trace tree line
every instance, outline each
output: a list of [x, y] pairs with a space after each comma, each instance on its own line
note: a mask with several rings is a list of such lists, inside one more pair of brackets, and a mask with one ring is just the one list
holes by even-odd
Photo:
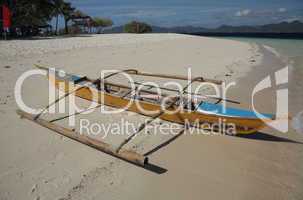
[[[102, 32], [103, 28], [112, 26], [113, 22], [111, 19], [99, 17], [91, 17], [87, 15], [81, 11], [75, 8], [71, 3], [64, 0], [0, 0], [0, 5], [6, 4], [10, 7], [12, 14], [12, 32], [19, 31], [21, 35], [35, 35], [39, 28], [43, 28], [52, 27], [48, 24], [51, 20], [55, 20], [55, 28], [54, 33], [57, 34], [59, 30], [59, 18], [64, 18], [64, 33], [67, 34], [75, 28], [80, 26], [86, 28], [91, 32], [100, 33]], [[134, 21], [129, 23], [124, 26], [124, 32], [136, 33], [140, 33], [151, 32], [151, 26], [145, 23], [141, 22]], [[69, 26], [69, 21], [73, 21], [73, 25]]]

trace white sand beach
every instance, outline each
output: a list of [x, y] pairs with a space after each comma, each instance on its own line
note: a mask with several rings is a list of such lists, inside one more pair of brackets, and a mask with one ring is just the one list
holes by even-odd
[[[20, 119], [15, 112], [18, 108], [14, 96], [14, 89], [16, 81], [21, 74], [30, 69], [36, 64], [63, 69], [67, 72], [98, 78], [100, 70], [134, 68], [142, 71], [180, 75], [186, 75], [189, 67], [193, 75], [222, 80], [227, 82], [236, 81], [236, 85], [227, 96], [240, 101], [243, 108], [250, 108], [250, 94], [255, 84], [285, 65], [278, 55], [259, 45], [244, 42], [178, 34], [104, 34], [73, 37], [44, 38], [27, 40], [0, 41], [0, 177], [0, 199], [56, 199], [203, 199], [303, 199], [303, 136], [291, 130], [287, 133], [280, 133], [274, 130], [266, 129], [256, 137], [243, 137], [204, 135], [184, 135], [149, 157], [150, 162], [165, 169], [165, 173], [158, 174], [123, 161], [66, 138], [26, 120]], [[32, 77], [25, 83], [22, 94], [26, 104], [36, 107], [46, 107], [48, 96], [48, 85], [45, 77]], [[256, 102], [258, 109], [270, 113], [276, 111], [271, 96], [275, 91], [271, 90], [258, 96]], [[118, 115], [107, 116], [93, 115], [93, 119], [102, 123], [110, 123], [123, 118], [139, 122], [143, 117], [126, 113]], [[143, 151], [155, 143], [160, 142], [162, 138], [150, 137], [148, 141], [143, 138], [137, 138], [133, 145], [141, 145], [139, 150]], [[121, 139], [110, 138], [111, 142], [115, 143]], [[295, 105], [290, 110], [301, 109]]]

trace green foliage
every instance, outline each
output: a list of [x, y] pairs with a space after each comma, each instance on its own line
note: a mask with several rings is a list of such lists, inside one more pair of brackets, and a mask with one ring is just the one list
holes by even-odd
[[48, 21], [52, 18], [55, 12], [55, 8], [54, 3], [52, 0], [30, 0], [32, 1], [24, 0], [18, 0], [18, 2], [14, 8], [13, 9], [14, 13], [13, 14], [13, 25], [16, 26], [35, 26], [46, 25]]
[[96, 17], [94, 18], [93, 19], [93, 26], [96, 27], [108, 27], [113, 25], [113, 23], [111, 19], [105, 18]]
[[53, 16], [58, 16], [62, 14], [62, 7], [64, 3], [64, 0], [53, 0], [52, 3], [53, 1], [54, 8], [53, 12]]
[[113, 21], [110, 19], [106, 18], [94, 17], [92, 20], [92, 26], [97, 29], [97, 33], [101, 33], [103, 28], [112, 26], [113, 25]]
[[129, 33], [148, 33], [152, 32], [152, 27], [146, 23], [142, 22], [134, 21], [131, 22], [124, 25], [124, 32]]
[[72, 12], [70, 17], [76, 17], [77, 18], [78, 17], [79, 18], [88, 16], [86, 14], [79, 10], [76, 10]]
[[69, 19], [73, 13], [74, 13], [75, 9], [76, 8], [72, 7], [71, 3], [63, 1], [62, 0], [60, 7], [60, 14], [62, 14], [65, 19]]
[[[17, 3], [12, 6], [13, 16], [12, 20], [13, 26], [21, 28], [21, 30], [28, 30], [29, 33], [33, 29], [37, 29], [37, 26], [44, 26], [48, 24], [50, 20], [54, 17], [56, 18], [56, 34], [58, 30], [58, 19], [60, 15], [64, 18], [65, 26], [65, 33], [68, 33], [69, 29], [68, 28], [68, 22], [73, 19], [81, 18], [89, 20], [91, 19], [86, 15], [80, 11], [75, 9], [69, 1], [65, 0], [17, 0]], [[98, 17], [91, 20], [92, 24], [91, 25], [101, 32], [102, 28], [114, 25], [113, 24], [112, 20], [104, 18], [98, 18]]]
[[72, 7], [71, 3], [67, 2], [63, 0], [18, 0], [14, 6], [12, 10], [13, 10], [13, 18], [12, 22], [15, 27], [31, 27], [47, 25], [47, 24], [54, 16], [58, 18], [59, 15], [63, 16], [65, 20], [66, 29], [67, 31], [67, 23], [70, 19], [71, 16], [75, 9]]

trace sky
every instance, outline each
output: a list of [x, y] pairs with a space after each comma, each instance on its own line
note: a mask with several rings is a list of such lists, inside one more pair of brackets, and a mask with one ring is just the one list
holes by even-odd
[[95, 16], [111, 18], [116, 26], [124, 24], [132, 20], [144, 21], [153, 25], [165, 27], [180, 26], [199, 26], [211, 28], [223, 25], [259, 25], [271, 23], [278, 23], [282, 21], [288, 21], [299, 20], [303, 21], [303, 0], [69, 0], [76, 8], [91, 16]]

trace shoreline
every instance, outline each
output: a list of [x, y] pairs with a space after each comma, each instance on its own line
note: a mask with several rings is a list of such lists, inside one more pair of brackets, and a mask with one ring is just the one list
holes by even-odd
[[[100, 197], [107, 198], [121, 198], [146, 199], [165, 198], [184, 199], [190, 195], [193, 199], [205, 198], [210, 199], [250, 199], [299, 198], [303, 196], [300, 190], [303, 178], [301, 172], [303, 157], [301, 147], [291, 141], [303, 141], [301, 136], [292, 134], [286, 135], [270, 130], [260, 133], [261, 138], [206, 136], [182, 136], [167, 147], [149, 157], [152, 162], [169, 170], [161, 175], [156, 175], [144, 170], [59, 136], [45, 129], [18, 118], [15, 113], [16, 105], [12, 92], [16, 80], [21, 73], [32, 68], [32, 65], [36, 63], [59, 67], [69, 72], [95, 77], [101, 69], [125, 69], [127, 65], [143, 71], [184, 75], [188, 67], [192, 67], [193, 74], [207, 77], [239, 82], [227, 96], [236, 97], [242, 102], [242, 106], [247, 108], [250, 104], [249, 92], [256, 83], [282, 66], [279, 59], [263, 47], [237, 41], [176, 34], [149, 34], [143, 35], [127, 34], [115, 35], [101, 35], [85, 38], [75, 38], [26, 41], [10, 41], [3, 46], [0, 40], [0, 57], [3, 66], [0, 66], [3, 73], [0, 77], [3, 84], [0, 88], [2, 101], [7, 103], [0, 105], [0, 119], [3, 133], [0, 137], [1, 155], [2, 161], [0, 165], [0, 191], [5, 191], [0, 198], [33, 199], [33, 198], [50, 199], [70, 198], [75, 199]], [[47, 83], [42, 78], [29, 80], [24, 87], [24, 98], [26, 102], [39, 107], [47, 104]], [[270, 98], [274, 91], [269, 90], [257, 99], [258, 109], [273, 112], [275, 107]], [[93, 120], [111, 123], [122, 117], [135, 122], [142, 121], [136, 116], [126, 113], [121, 116], [101, 116], [94, 113], [92, 116]], [[138, 138], [133, 143], [144, 150], [160, 140], [155, 138]], [[119, 142], [121, 138], [107, 138], [113, 143]]]
[[[217, 136], [191, 137], [183, 136], [183, 140], [177, 141], [173, 148], [163, 150], [162, 155], [157, 155], [151, 159], [168, 160], [164, 163], [168, 165], [173, 162], [177, 166], [173, 173], [168, 175], [168, 179], [173, 179], [179, 184], [178, 191], [184, 189], [185, 185], [179, 181], [180, 177], [178, 171], [186, 170], [187, 166], [191, 166], [194, 174], [204, 180], [207, 180], [207, 185], [203, 184], [204, 188], [201, 192], [193, 188], [185, 190], [185, 194], [191, 194], [194, 199], [197, 199], [203, 195], [211, 199], [225, 198], [233, 194], [233, 199], [274, 199], [278, 196], [281, 198], [289, 198], [300, 199], [303, 194], [299, 189], [303, 184], [303, 177], [299, 174], [303, 166], [302, 161], [302, 146], [303, 140], [302, 136], [291, 129], [289, 133], [284, 134], [268, 128], [254, 135], [235, 137], [226, 136], [224, 137]], [[263, 61], [256, 66], [251, 67], [246, 73], [235, 80], [238, 83], [236, 87], [232, 89], [229, 97], [238, 97], [244, 108], [250, 108], [250, 92], [255, 85], [257, 83], [267, 76], [284, 67], [285, 61], [283, 61], [275, 54], [264, 47], [260, 46], [260, 50], [263, 55]], [[275, 105], [273, 105], [271, 97], [275, 95], [274, 90], [266, 90], [262, 96], [257, 99], [257, 104], [259, 109], [269, 112], [275, 112]], [[160, 184], [157, 190], [152, 191], [147, 194], [158, 193], [173, 191], [168, 182], [163, 182], [155, 180], [150, 185]], [[202, 184], [198, 178], [191, 179], [191, 184]], [[184, 150], [184, 147], [190, 145], [194, 146], [189, 150]], [[234, 187], [229, 185], [232, 179]], [[297, 168], [290, 169], [291, 166], [297, 166]], [[209, 157], [209, 153], [216, 158]], [[228, 192], [221, 188], [228, 188]], [[172, 198], [172, 196], [167, 195], [166, 198]], [[191, 155], [190, 159], [185, 155]], [[177, 158], [182, 157], [182, 161]], [[212, 188], [216, 188], [215, 192]]]

